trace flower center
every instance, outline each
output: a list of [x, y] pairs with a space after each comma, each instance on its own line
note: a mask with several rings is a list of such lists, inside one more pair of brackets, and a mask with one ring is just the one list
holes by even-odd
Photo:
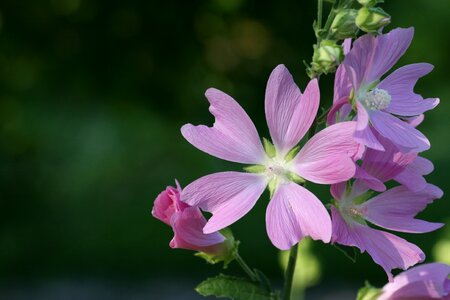
[[363, 95], [361, 101], [368, 109], [373, 110], [381, 110], [386, 109], [389, 105], [391, 101], [391, 95], [385, 90], [376, 88], [372, 90]]

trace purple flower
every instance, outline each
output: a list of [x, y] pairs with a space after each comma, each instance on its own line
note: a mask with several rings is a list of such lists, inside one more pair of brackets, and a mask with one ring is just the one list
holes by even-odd
[[450, 273], [450, 266], [442, 263], [428, 263], [412, 268], [398, 275], [389, 283], [384, 286], [378, 300], [415, 300], [438, 299], [450, 299], [450, 280], [448, 277]]
[[208, 234], [204, 234], [202, 229], [206, 223], [206, 220], [198, 207], [192, 207], [180, 201], [181, 189], [177, 182], [177, 188], [169, 186], [162, 192], [158, 196], [155, 200], [152, 212], [153, 216], [163, 222], [172, 227], [175, 235], [169, 244], [171, 248], [180, 248], [199, 251], [207, 253], [215, 253], [223, 251], [221, 245], [225, 239], [220, 233], [216, 232]]
[[331, 237], [331, 222], [328, 212], [320, 201], [309, 191], [296, 183], [306, 180], [321, 184], [329, 184], [345, 181], [355, 174], [355, 165], [351, 157], [355, 155], [360, 147], [352, 138], [356, 122], [343, 122], [324, 129], [309, 140], [298, 153], [293, 149], [307, 132], [311, 126], [317, 113], [320, 100], [319, 89], [317, 80], [311, 80], [302, 94], [288, 71], [283, 65], [279, 65], [273, 71], [269, 78], [266, 91], [265, 106], [266, 117], [273, 145], [266, 141], [266, 153], [253, 123], [243, 109], [233, 98], [216, 89], [207, 89], [206, 96], [211, 105], [209, 110], [215, 117], [214, 127], [185, 125], [181, 129], [183, 135], [189, 142], [202, 151], [225, 160], [252, 165], [246, 169], [252, 173], [234, 172], [222, 172], [205, 176], [188, 185], [182, 193], [182, 201], [200, 208], [213, 214], [204, 228], [205, 233], [217, 231], [237, 221], [252, 208], [267, 186], [273, 195], [266, 212], [266, 226], [268, 234], [273, 244], [280, 249], [288, 249], [305, 236], [310, 236], [314, 239], [329, 242]]
[[427, 183], [423, 176], [433, 172], [433, 164], [429, 160], [419, 156], [415, 152], [404, 153], [393, 143], [389, 140], [376, 133], [374, 134], [385, 150], [383, 151], [368, 148], [363, 155], [361, 165], [357, 170], [355, 176], [356, 179], [353, 188], [353, 192], [362, 193], [370, 189], [375, 190], [380, 192], [386, 190], [384, 183], [390, 180], [394, 180], [405, 186], [412, 191], [420, 191], [426, 187]]
[[351, 117], [352, 103], [357, 113], [357, 125], [354, 137], [361, 143], [373, 149], [383, 150], [383, 147], [373, 132], [377, 132], [382, 136], [390, 140], [404, 152], [419, 152], [429, 149], [430, 143], [426, 137], [405, 120], [411, 117], [420, 115], [439, 104], [439, 98], [424, 99], [414, 92], [414, 87], [418, 79], [429, 73], [433, 68], [431, 64], [421, 63], [407, 65], [398, 69], [380, 81], [381, 77], [393, 66], [404, 53], [410, 45], [414, 32], [413, 28], [404, 29], [398, 28], [376, 37], [370, 34], [366, 34], [355, 41], [351, 51], [349, 40], [344, 43], [344, 50], [348, 51], [343, 63], [337, 71], [335, 81], [335, 92], [334, 103], [328, 119], [330, 124]]
[[443, 224], [427, 222], [414, 217], [434, 200], [442, 197], [442, 191], [436, 186], [429, 184], [419, 192], [414, 192], [403, 186], [394, 187], [364, 202], [371, 194], [352, 191], [353, 187], [347, 188], [346, 182], [331, 186], [331, 192], [336, 201], [331, 209], [333, 229], [332, 242], [348, 246], [354, 246], [359, 248], [361, 252], [367, 251], [374, 261], [384, 269], [391, 281], [392, 277], [391, 270], [397, 268], [406, 269], [424, 260], [425, 256], [421, 249], [416, 246], [397, 236], [387, 232], [369, 227], [368, 222], [389, 230], [412, 233], [423, 233], [435, 230], [443, 226]]

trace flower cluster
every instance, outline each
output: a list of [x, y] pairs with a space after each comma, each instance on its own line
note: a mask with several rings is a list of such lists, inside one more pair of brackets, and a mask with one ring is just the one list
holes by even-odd
[[[206, 97], [210, 104], [209, 110], [215, 118], [213, 126], [185, 124], [181, 129], [182, 136], [196, 148], [221, 159], [246, 165], [243, 172], [228, 171], [207, 175], [196, 180], [183, 188], [169, 188], [157, 197], [153, 212], [154, 216], [171, 226], [176, 234], [170, 246], [214, 253], [226, 239], [218, 232], [236, 222], [249, 212], [267, 188], [271, 199], [266, 210], [266, 231], [273, 245], [282, 250], [289, 249], [305, 237], [358, 248], [362, 252], [366, 251], [386, 272], [391, 283], [385, 286], [379, 299], [398, 299], [394, 295], [407, 293], [404, 287], [429, 276], [436, 280], [436, 274], [424, 273], [420, 267], [393, 278], [391, 269], [406, 269], [425, 260], [425, 254], [415, 245], [383, 229], [409, 233], [426, 233], [440, 228], [444, 224], [428, 222], [414, 218], [426, 206], [443, 195], [439, 188], [426, 182], [423, 176], [433, 171], [433, 164], [418, 154], [430, 148], [429, 140], [416, 128], [423, 120], [423, 113], [436, 107], [440, 100], [436, 98], [424, 99], [413, 91], [418, 79], [431, 71], [433, 67], [425, 62], [402, 67], [382, 78], [406, 51], [413, 37], [413, 29], [397, 28], [386, 34], [375, 35], [367, 34], [354, 41], [347, 39], [343, 44], [345, 58], [336, 70], [333, 105], [328, 114], [326, 127], [318, 132], [320, 97], [318, 80], [313, 78], [302, 92], [285, 66], [280, 64], [270, 73], [265, 94], [265, 114], [271, 140], [261, 139], [252, 121], [244, 110], [231, 96], [213, 88], [206, 90]], [[308, 182], [331, 186], [332, 202], [330, 206], [331, 216], [321, 201], [304, 186]], [[213, 214], [207, 222], [200, 210]], [[394, 180], [398, 184], [388, 190], [386, 183]], [[431, 265], [435, 268], [448, 271], [448, 266]]]

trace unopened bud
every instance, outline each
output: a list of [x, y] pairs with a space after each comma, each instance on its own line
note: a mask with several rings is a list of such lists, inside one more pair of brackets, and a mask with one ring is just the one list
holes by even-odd
[[328, 40], [324, 40], [320, 42], [320, 46], [314, 45], [314, 49], [313, 60], [310, 72], [314, 72], [316, 74], [322, 74], [322, 73], [326, 74], [335, 71], [336, 68], [342, 60], [344, 56], [343, 54], [343, 50], [341, 46], [337, 45], [335, 41]]
[[382, 1], [376, 0], [358, 0], [358, 3], [362, 5], [363, 6], [367, 7], [371, 7]]
[[385, 12], [385, 11], [378, 7], [372, 7], [368, 8], [364, 7], [359, 10], [356, 19], [356, 25], [362, 30], [369, 33], [377, 32], [383, 27], [390, 23], [391, 19], [390, 15]]
[[355, 23], [355, 21], [357, 14], [357, 10], [353, 9], [341, 9], [336, 15], [331, 25], [330, 30], [332, 38], [336, 40], [341, 40], [346, 38], [355, 37], [358, 28]]

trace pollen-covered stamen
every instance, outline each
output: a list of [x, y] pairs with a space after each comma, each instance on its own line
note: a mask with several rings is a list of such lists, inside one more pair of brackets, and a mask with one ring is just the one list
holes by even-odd
[[363, 95], [361, 99], [365, 107], [371, 110], [381, 110], [386, 109], [389, 105], [391, 101], [391, 95], [385, 90], [376, 88], [372, 90]]

